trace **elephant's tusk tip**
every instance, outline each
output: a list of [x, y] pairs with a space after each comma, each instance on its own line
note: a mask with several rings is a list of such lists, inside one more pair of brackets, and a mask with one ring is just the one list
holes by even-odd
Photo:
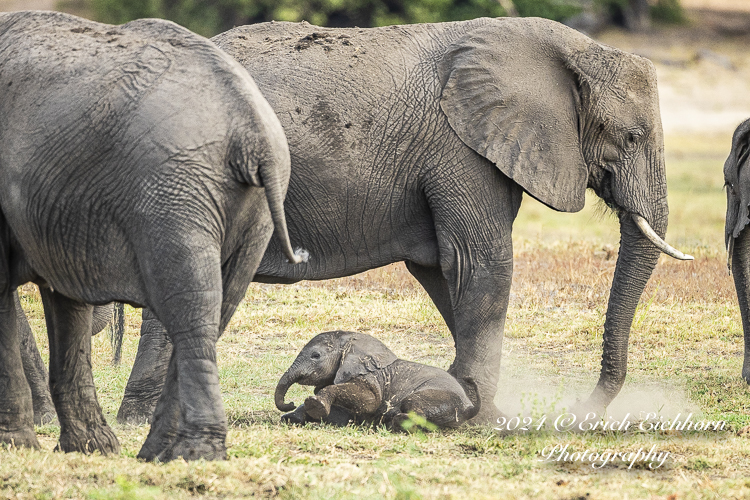
[[645, 219], [639, 215], [635, 214], [632, 214], [632, 218], [645, 237], [655, 245], [660, 250], [664, 253], [676, 259], [685, 261], [694, 260], [693, 256], [684, 253], [676, 249], [667, 243], [660, 237], [656, 233]]

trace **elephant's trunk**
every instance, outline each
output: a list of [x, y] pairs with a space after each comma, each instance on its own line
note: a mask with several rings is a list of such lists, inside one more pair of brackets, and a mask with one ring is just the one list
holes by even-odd
[[[602, 409], [608, 405], [620, 391], [626, 377], [629, 334], [637, 306], [646, 284], [658, 260], [661, 250], [652, 243], [637, 226], [630, 212], [620, 212], [621, 240], [619, 253], [611, 289], [603, 336], [603, 350], [600, 377], [596, 387], [587, 402], [596, 409]], [[663, 240], [667, 226], [667, 209], [665, 200], [653, 218], [653, 229], [659, 238]]]
[[296, 406], [293, 402], [285, 403], [285, 397], [289, 387], [298, 381], [301, 376], [297, 367], [294, 363], [282, 376], [277, 385], [275, 392], [275, 404], [278, 409], [286, 412], [294, 410]]
[[746, 226], [740, 233], [737, 238], [733, 239], [732, 252], [732, 271], [738, 298], [744, 334], [745, 351], [742, 375], [746, 382], [750, 385], [750, 310], [748, 310], [748, 301], [750, 297], [750, 226]]

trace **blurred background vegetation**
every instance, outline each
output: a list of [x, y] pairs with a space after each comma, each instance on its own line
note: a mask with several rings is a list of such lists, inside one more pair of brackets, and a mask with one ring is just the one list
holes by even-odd
[[368, 27], [395, 24], [465, 20], [483, 16], [496, 17], [509, 15], [543, 17], [566, 22], [582, 30], [592, 32], [611, 24], [617, 24], [634, 31], [647, 29], [651, 21], [677, 23], [685, 21], [683, 11], [678, 0], [61, 0], [57, 3], [64, 9], [74, 6], [77, 11], [87, 11], [90, 17], [102, 22], [117, 24], [144, 17], [156, 17], [170, 19], [204, 36], [212, 36], [235, 26], [273, 20], [282, 21], [307, 21], [315, 25], [342, 27]]

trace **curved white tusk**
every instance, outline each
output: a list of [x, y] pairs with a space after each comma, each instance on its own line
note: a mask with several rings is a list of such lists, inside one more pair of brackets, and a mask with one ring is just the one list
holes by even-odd
[[632, 214], [632, 218], [645, 237], [651, 241], [656, 247], [664, 253], [674, 258], [681, 260], [694, 260], [693, 256], [685, 254], [666, 243], [663, 239], [659, 237], [644, 218], [636, 214]]

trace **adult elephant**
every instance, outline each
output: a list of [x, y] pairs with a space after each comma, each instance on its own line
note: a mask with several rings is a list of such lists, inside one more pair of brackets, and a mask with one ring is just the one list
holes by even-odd
[[750, 118], [738, 126], [733, 135], [732, 148], [724, 166], [725, 186], [727, 190], [727, 202], [725, 232], [725, 241], [728, 253], [728, 266], [733, 275], [739, 304], [744, 334], [744, 359], [741, 377], [750, 385], [750, 311], [749, 307], [750, 293], [750, 230], [748, 226], [750, 222], [750, 171], [748, 163], [750, 148]]
[[[654, 67], [648, 60], [600, 44], [563, 25], [543, 19], [480, 19], [470, 21], [363, 29], [327, 29], [303, 23], [268, 23], [239, 27], [214, 37], [213, 41], [250, 71], [279, 117], [289, 140], [292, 165], [289, 193], [285, 203], [293, 242], [310, 249], [315, 258], [296, 268], [280, 260], [281, 244], [272, 239], [254, 280], [276, 284], [335, 278], [402, 261], [427, 291], [450, 328], [457, 353], [449, 371], [458, 379], [473, 378], [479, 385], [482, 421], [494, 419], [502, 340], [513, 269], [511, 230], [524, 192], [557, 211], [574, 212], [583, 208], [586, 188], [592, 188], [618, 215], [621, 227], [621, 244], [606, 317], [601, 375], [587, 405], [601, 410], [618, 394], [626, 375], [629, 330], [639, 298], [662, 250], [677, 258], [689, 258], [664, 243], [668, 213], [663, 140]], [[153, 319], [146, 319], [140, 348], [117, 420], [133, 423], [147, 419], [162, 374], [154, 368], [169, 355], [157, 350], [166, 343]]]
[[169, 362], [166, 388], [148, 437], [139, 455], [147, 459], [212, 459], [225, 457], [226, 421], [219, 388], [215, 343], [242, 298], [275, 227], [290, 260], [298, 260], [288, 242], [283, 207], [290, 166], [288, 147], [279, 121], [245, 70], [207, 40], [168, 21], [142, 20], [119, 26], [104, 25], [60, 13], [22, 12], [0, 15], [0, 273], [0, 441], [18, 446], [39, 446], [34, 432], [31, 393], [23, 372], [14, 295], [18, 286], [31, 280], [40, 286], [50, 345], [50, 389], [61, 427], [58, 449], [66, 451], [117, 453], [120, 444], [103, 416], [95, 392], [90, 359], [93, 304], [102, 305], [117, 300], [151, 308], [165, 326], [175, 347]]

